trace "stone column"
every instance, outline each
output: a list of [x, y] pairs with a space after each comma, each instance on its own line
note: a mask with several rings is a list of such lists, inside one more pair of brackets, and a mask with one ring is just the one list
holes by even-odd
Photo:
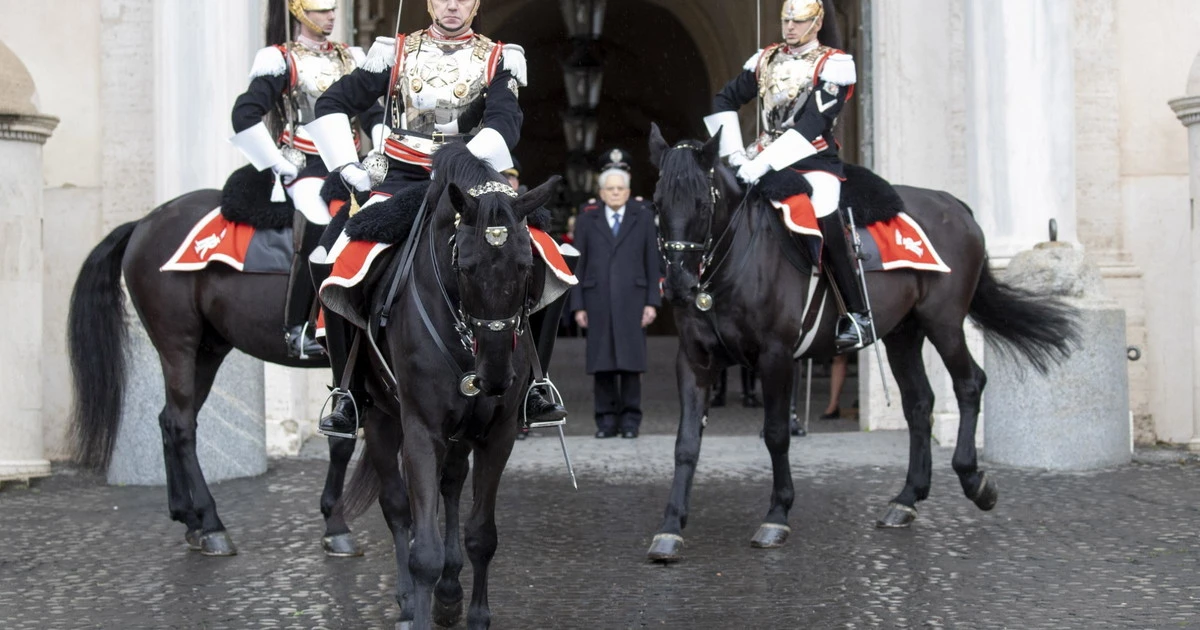
[[5, 343], [0, 345], [0, 406], [4, 410], [0, 420], [0, 481], [44, 476], [50, 474], [50, 463], [44, 458], [42, 427], [43, 283], [42, 229], [43, 203], [42, 147], [58, 123], [58, 118], [39, 114], [34, 84], [24, 65], [9, 48], [0, 41], [0, 164], [5, 165], [0, 174], [0, 248], [0, 295], [4, 296], [6, 307], [0, 310], [0, 330], [4, 331]]
[[965, 0], [967, 67], [967, 158], [970, 202], [987, 236], [992, 263], [1003, 266], [1014, 254], [1046, 239], [1048, 220], [1057, 219], [1060, 241], [1076, 241], [1076, 158], [1074, 48], [1074, 3], [1057, 0]]
[[[1189, 141], [1191, 207], [1191, 264], [1193, 271], [1190, 306], [1191, 312], [1193, 348], [1200, 348], [1200, 320], [1196, 315], [1200, 310], [1200, 260], [1200, 235], [1198, 235], [1196, 223], [1197, 201], [1200, 197], [1200, 54], [1197, 55], [1189, 76], [1186, 96], [1171, 101], [1170, 105], [1184, 126], [1188, 127]], [[1200, 414], [1192, 413], [1193, 431], [1189, 446], [1193, 450], [1200, 450]], [[1193, 409], [1200, 409], [1200, 381], [1193, 379], [1192, 386]], [[1193, 351], [1192, 360], [1193, 374], [1200, 374], [1200, 352]]]
[[[232, 134], [229, 116], [235, 98], [247, 88], [249, 67], [262, 41], [260, 3], [241, 0], [214, 0], [202, 4], [141, 0], [102, 0], [102, 105], [105, 126], [104, 197], [106, 232], [118, 223], [143, 217], [153, 206], [191, 190], [221, 187], [229, 173], [245, 161], [227, 141]], [[198, 418], [197, 451], [207, 482], [256, 475], [267, 470], [263, 363], [235, 350], [224, 361], [211, 393]], [[135, 314], [130, 314], [129, 372], [123, 415], [108, 474], [109, 483], [149, 485], [165, 483], [158, 415], [163, 406], [164, 389], [158, 356]]]

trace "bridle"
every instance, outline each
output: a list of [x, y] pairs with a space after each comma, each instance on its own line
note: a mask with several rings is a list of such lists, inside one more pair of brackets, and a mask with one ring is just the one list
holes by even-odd
[[[710, 194], [708, 203], [700, 209], [707, 214], [704, 243], [684, 240], [664, 240], [662, 246], [666, 253], [698, 253], [702, 255], [697, 270], [697, 307], [704, 311], [711, 309], [712, 300], [709, 289], [714, 280], [716, 273], [728, 259], [728, 252], [714, 263], [714, 259], [719, 247], [723, 243], [747, 205], [747, 197], [744, 197], [721, 234], [714, 238], [713, 233], [717, 202], [722, 196], [716, 184], [715, 169], [709, 168], [707, 175]], [[684, 141], [675, 145], [671, 150], [689, 150], [699, 154], [704, 147], [694, 142]], [[667, 258], [667, 271], [674, 267], [684, 270], [683, 260], [673, 261]], [[746, 247], [743, 253], [739, 267], [743, 267], [748, 259], [751, 247]], [[753, 231], [752, 238], [757, 234]]]
[[[530, 306], [527, 301], [512, 316], [496, 319], [487, 319], [476, 317], [464, 309], [461, 298], [456, 306], [451, 299], [441, 276], [440, 268], [437, 263], [433, 230], [430, 230], [430, 256], [436, 279], [444, 300], [454, 320], [454, 327], [459, 336], [463, 348], [477, 357], [478, 349], [476, 335], [480, 332], [498, 333], [512, 331], [514, 349], [518, 340], [524, 333]], [[477, 198], [483, 194], [498, 193], [515, 198], [518, 194], [507, 186], [494, 181], [471, 189], [468, 194]], [[500, 248], [506, 243], [508, 235], [508, 228], [503, 226], [485, 227], [485, 240], [491, 247]], [[461, 277], [457, 232], [450, 237], [451, 253], [451, 267], [456, 276]]]

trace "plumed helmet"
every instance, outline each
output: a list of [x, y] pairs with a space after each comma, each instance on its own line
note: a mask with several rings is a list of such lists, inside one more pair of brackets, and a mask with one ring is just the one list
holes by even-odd
[[288, 0], [288, 9], [292, 16], [304, 25], [315, 31], [320, 32], [321, 28], [311, 21], [306, 15], [306, 11], [328, 11], [335, 10], [337, 5], [337, 0]]
[[822, 0], [786, 0], [782, 8], [781, 17], [782, 20], [801, 21], [822, 17], [824, 14], [824, 8]]

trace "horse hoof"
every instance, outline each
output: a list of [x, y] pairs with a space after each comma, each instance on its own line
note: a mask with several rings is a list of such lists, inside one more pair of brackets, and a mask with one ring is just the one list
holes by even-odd
[[435, 597], [433, 604], [433, 619], [436, 625], [447, 628], [453, 627], [462, 619], [463, 611], [463, 600], [461, 599], [451, 603], [444, 603]]
[[352, 533], [347, 533], [322, 537], [322, 546], [326, 555], [330, 557], [359, 557], [363, 555], [363, 551], [356, 543]]
[[683, 558], [682, 554], [683, 540], [682, 536], [666, 533], [659, 533], [653, 539], [650, 548], [647, 554], [648, 559], [653, 562], [670, 563], [678, 562]]
[[751, 546], [755, 548], [766, 549], [783, 547], [790, 534], [790, 526], [771, 523], [763, 523], [751, 540]]
[[894, 502], [888, 503], [888, 510], [882, 518], [876, 521], [876, 527], [881, 529], [890, 528], [907, 528], [917, 518], [917, 509]]
[[197, 529], [192, 530], [188, 530], [185, 535], [185, 540], [190, 551], [197, 551], [201, 550], [201, 545], [200, 541], [201, 537], [201, 530]]
[[223, 557], [237, 555], [237, 550], [227, 532], [223, 531], [207, 533], [200, 537], [200, 551], [202, 555]]
[[998, 501], [998, 490], [997, 485], [984, 474], [981, 473], [981, 482], [980, 486], [972, 500], [976, 504], [978, 508], [984, 511], [989, 511], [993, 509]]

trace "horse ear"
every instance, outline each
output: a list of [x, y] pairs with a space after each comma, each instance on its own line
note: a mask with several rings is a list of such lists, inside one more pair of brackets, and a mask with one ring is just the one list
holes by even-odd
[[466, 193], [458, 186], [452, 182], [447, 185], [446, 192], [452, 205], [462, 218], [461, 223], [465, 225], [474, 225], [478, 208], [478, 200]]
[[550, 202], [562, 180], [561, 176], [555, 175], [539, 186], [522, 194], [513, 204], [513, 211], [518, 220], [524, 219], [530, 214]]
[[652, 163], [657, 169], [661, 170], [661, 161], [664, 154], [669, 150], [670, 146], [665, 140], [658, 125], [652, 122], [649, 139], [650, 158]]
[[712, 138], [705, 143], [701, 151], [700, 159], [702, 166], [708, 169], [714, 169], [719, 159], [720, 140], [724, 129], [723, 125], [713, 136]]

